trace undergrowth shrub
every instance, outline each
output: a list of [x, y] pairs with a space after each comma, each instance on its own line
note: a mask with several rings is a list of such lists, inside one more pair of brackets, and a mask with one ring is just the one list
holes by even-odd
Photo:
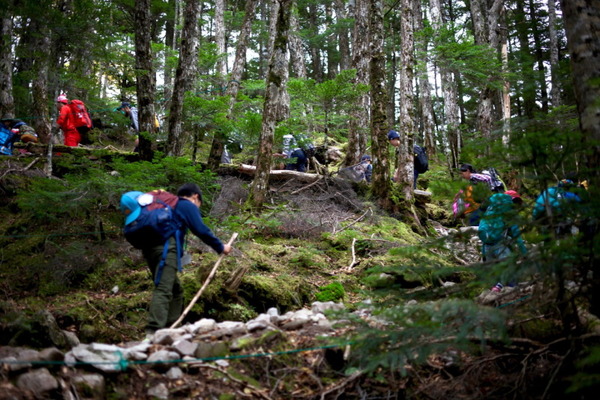
[[316, 297], [317, 301], [325, 302], [332, 301], [336, 302], [344, 299], [345, 295], [345, 290], [340, 282], [333, 282], [320, 288], [318, 293], [316, 293]]

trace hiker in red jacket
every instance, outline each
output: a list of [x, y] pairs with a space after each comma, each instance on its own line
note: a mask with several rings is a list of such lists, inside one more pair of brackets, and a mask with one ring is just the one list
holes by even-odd
[[61, 94], [56, 98], [57, 104], [57, 108], [59, 112], [59, 115], [57, 119], [57, 123], [63, 132], [64, 136], [64, 145], [72, 147], [77, 147], [81, 140], [80, 134], [74, 125], [71, 116], [71, 110], [68, 105], [69, 101], [65, 94]]

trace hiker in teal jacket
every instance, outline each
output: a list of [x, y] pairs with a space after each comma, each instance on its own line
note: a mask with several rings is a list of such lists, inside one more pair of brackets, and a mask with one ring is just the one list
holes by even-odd
[[[491, 196], [487, 202], [486, 209], [482, 216], [479, 226], [478, 235], [482, 242], [482, 253], [483, 261], [487, 262], [492, 261], [498, 261], [508, 257], [517, 249], [524, 255], [528, 252], [522, 239], [520, 229], [515, 222], [518, 210], [515, 206], [521, 200], [519, 195], [515, 191], [515, 195], [503, 193], [497, 193]], [[502, 290], [503, 286], [499, 281], [491, 290], [498, 292]]]
[[155, 282], [156, 276], [160, 272], [160, 280], [155, 286], [149, 308], [149, 316], [146, 328], [146, 334], [151, 334], [155, 331], [172, 325], [179, 317], [183, 309], [183, 289], [177, 275], [178, 269], [178, 261], [182, 254], [178, 254], [178, 249], [182, 249], [186, 234], [188, 229], [196, 236], [212, 248], [219, 254], [230, 254], [231, 246], [221, 242], [203, 222], [199, 209], [202, 202], [202, 195], [199, 186], [190, 182], [181, 186], [177, 193], [179, 200], [174, 210], [176, 218], [180, 225], [179, 246], [175, 243], [175, 237], [171, 238], [165, 264], [162, 271], [158, 271], [164, 248], [164, 243], [156, 244], [142, 250], [144, 256], [151, 270]]

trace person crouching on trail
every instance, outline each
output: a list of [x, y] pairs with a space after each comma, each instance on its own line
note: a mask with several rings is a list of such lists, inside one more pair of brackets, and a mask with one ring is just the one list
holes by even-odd
[[[183, 289], [178, 277], [178, 254], [175, 238], [171, 238], [166, 259], [159, 282], [155, 286], [149, 308], [149, 315], [146, 327], [146, 334], [153, 334], [156, 330], [168, 327], [178, 319], [183, 309]], [[233, 248], [229, 245], [222, 243], [204, 223], [199, 210], [202, 203], [202, 194], [199, 186], [193, 183], [186, 183], [179, 188], [177, 194], [179, 200], [174, 210], [175, 217], [180, 225], [180, 239], [179, 248], [182, 248], [188, 228], [195, 235], [219, 254], [229, 254]], [[165, 243], [142, 249], [143, 255], [146, 260], [155, 280], [159, 267]]]

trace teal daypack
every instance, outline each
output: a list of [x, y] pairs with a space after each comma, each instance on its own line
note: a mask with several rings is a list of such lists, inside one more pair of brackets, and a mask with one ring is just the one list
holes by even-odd
[[487, 245], [494, 245], [499, 243], [507, 237], [510, 226], [506, 221], [513, 217], [513, 204], [511, 196], [503, 193], [499, 193], [492, 195], [489, 199], [489, 204], [480, 221], [478, 235], [481, 241]]

